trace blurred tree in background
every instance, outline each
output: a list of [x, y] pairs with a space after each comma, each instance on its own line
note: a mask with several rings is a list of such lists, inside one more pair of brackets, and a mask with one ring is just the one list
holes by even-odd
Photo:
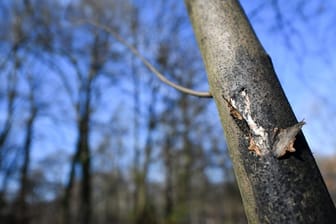
[[[206, 75], [187, 15], [182, 1], [124, 0], [81, 0], [75, 1], [57, 0], [2, 0], [0, 4], [1, 26], [0, 43], [0, 223], [196, 223], [246, 223], [241, 201], [232, 172], [218, 116], [213, 101], [185, 95], [160, 83], [130, 52], [107, 32], [83, 21], [92, 21], [108, 26], [134, 46], [169, 79], [192, 89], [207, 89]], [[266, 27], [264, 19], [273, 14], [263, 13], [267, 7], [277, 16], [267, 24], [286, 36], [284, 42], [291, 46], [292, 31], [288, 30], [294, 18], [302, 16], [323, 16], [326, 5], [314, 5], [306, 9], [299, 0], [290, 5], [293, 18], [284, 18], [276, 1], [260, 1], [258, 7], [250, 7], [247, 11], [252, 21]], [[321, 14], [307, 14], [308, 9], [314, 9]], [[327, 177], [334, 184], [332, 173]]]

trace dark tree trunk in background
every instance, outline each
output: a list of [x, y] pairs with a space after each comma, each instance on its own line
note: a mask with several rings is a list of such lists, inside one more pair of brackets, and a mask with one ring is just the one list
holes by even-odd
[[[297, 124], [295, 117], [277, 78], [270, 59], [259, 42], [237, 0], [208, 0], [185, 0], [206, 68], [211, 91], [218, 108], [227, 141], [230, 154], [249, 223], [336, 223], [336, 211], [305, 138], [301, 132], [296, 137], [294, 145], [296, 153], [287, 153], [281, 157], [277, 152], [283, 149], [292, 150], [291, 140], [282, 147], [276, 143], [278, 139], [282, 140], [283, 132], [279, 131]], [[288, 132], [293, 129], [286, 129]]]
[[80, 183], [79, 208], [76, 214], [76, 220], [82, 224], [90, 224], [92, 220], [92, 205], [91, 201], [92, 193], [92, 183], [90, 136], [91, 131], [90, 128], [94, 105], [92, 105], [92, 96], [95, 92], [95, 88], [94, 84], [99, 75], [105, 61], [100, 57], [99, 52], [103, 51], [107, 46], [107, 41], [106, 37], [95, 34], [90, 53], [90, 57], [91, 59], [88, 73], [85, 75], [78, 73], [79, 80], [78, 99], [75, 106], [77, 117], [77, 132], [78, 134], [75, 152], [73, 157], [70, 171], [67, 186], [66, 185], [63, 204], [64, 214], [64, 223], [72, 223], [71, 204], [71, 192], [75, 182], [76, 165], [80, 168]]
[[27, 197], [31, 190], [29, 188], [31, 187], [29, 181], [29, 174], [31, 155], [31, 151], [33, 139], [34, 129], [34, 124], [38, 115], [39, 110], [43, 108], [38, 107], [36, 100], [35, 87], [36, 87], [32, 78], [29, 74], [28, 76], [28, 82], [30, 89], [29, 97], [29, 101], [30, 107], [29, 116], [27, 120], [25, 131], [25, 137], [23, 147], [23, 162], [20, 173], [20, 188], [18, 196], [18, 202], [17, 200], [18, 206], [17, 217], [19, 223], [30, 223], [31, 218], [29, 214], [28, 208], [29, 206], [27, 201]]
[[80, 223], [85, 224], [91, 223], [91, 215], [92, 211], [91, 204], [91, 153], [89, 141], [90, 128], [91, 114], [91, 98], [93, 81], [97, 74], [97, 68], [92, 67], [89, 74], [86, 79], [82, 79], [80, 91], [80, 97], [77, 105], [78, 124], [77, 129], [78, 135], [75, 153], [72, 160], [67, 186], [66, 185], [63, 204], [64, 214], [64, 223], [72, 223], [71, 212], [71, 191], [74, 185], [75, 181], [75, 176], [76, 166], [78, 165], [81, 171], [80, 192], [80, 196], [79, 211], [77, 212], [77, 216]]
[[148, 120], [146, 125], [147, 135], [145, 142], [145, 145], [143, 151], [144, 156], [144, 160], [142, 165], [138, 181], [139, 181], [138, 185], [139, 189], [138, 188], [137, 209], [136, 218], [135, 222], [138, 224], [152, 224], [157, 223], [156, 216], [156, 212], [153, 205], [153, 199], [149, 197], [149, 183], [148, 178], [150, 166], [152, 162], [152, 152], [154, 148], [153, 135], [156, 129], [156, 121], [157, 117], [155, 112], [155, 108], [157, 103], [157, 88], [155, 85], [150, 87], [151, 88], [149, 97], [151, 102], [148, 106], [147, 111], [148, 115]]
[[[5, 120], [3, 128], [0, 131], [0, 150], [2, 150], [2, 148], [4, 145], [6, 141], [12, 126], [12, 121], [14, 110], [14, 103], [16, 96], [16, 76], [14, 73], [13, 77], [8, 78], [11, 80], [8, 88], [7, 103], [8, 101], [7, 107], [6, 120]], [[1, 158], [0, 160], [0, 166], [1, 164]], [[13, 80], [14, 78], [14, 82]]]
[[[80, 223], [90, 223], [91, 211], [91, 174], [90, 170], [91, 165], [89, 143], [89, 126], [90, 112], [86, 111], [80, 118], [78, 126], [78, 133], [79, 135], [77, 141], [76, 151], [73, 157], [69, 174], [68, 182], [66, 186], [64, 198], [64, 223], [72, 223], [71, 214], [71, 192], [75, 182], [75, 175], [76, 165], [80, 166], [81, 170], [81, 178], [80, 202], [80, 206], [79, 217]], [[89, 100], [87, 100], [86, 104], [89, 104]]]
[[79, 222], [85, 224], [90, 223], [91, 215], [91, 164], [89, 144], [89, 132], [90, 112], [89, 107], [90, 103], [90, 99], [89, 95], [91, 90], [87, 89], [85, 94], [86, 96], [84, 102], [82, 114], [80, 115], [78, 123], [78, 136], [75, 155], [73, 157], [69, 174], [68, 182], [65, 190], [64, 203], [64, 223], [72, 223], [71, 212], [71, 191], [74, 185], [75, 181], [75, 171], [77, 164], [81, 169], [81, 177], [80, 198], [80, 202], [78, 216]]
[[72, 196], [71, 192], [73, 187], [75, 174], [75, 169], [77, 164], [79, 160], [80, 150], [79, 152], [77, 147], [75, 154], [72, 159], [70, 167], [70, 169], [67, 182], [65, 188], [64, 192], [65, 191], [63, 199], [63, 209], [63, 224], [70, 224], [71, 222], [71, 217], [70, 204]]
[[171, 150], [172, 140], [170, 136], [166, 136], [166, 141], [164, 145], [163, 150], [164, 163], [166, 171], [165, 176], [165, 184], [164, 197], [165, 201], [164, 212], [164, 216], [165, 220], [170, 220], [173, 213], [174, 206], [173, 189], [173, 169], [172, 154]]
[[19, 222], [22, 223], [30, 223], [29, 218], [27, 200], [27, 196], [29, 185], [28, 173], [30, 165], [30, 158], [32, 141], [33, 133], [33, 127], [34, 123], [37, 113], [37, 108], [33, 105], [31, 105], [32, 107], [30, 116], [27, 122], [26, 130], [26, 134], [24, 143], [23, 152], [23, 164], [21, 169], [20, 190], [18, 200], [18, 214], [17, 212]]
[[[80, 163], [82, 166], [82, 176], [81, 197], [80, 209], [79, 213], [80, 217], [80, 223], [86, 224], [90, 224], [91, 214], [91, 162], [89, 144], [89, 128], [90, 114], [89, 107], [90, 101], [91, 100], [87, 99], [86, 106], [86, 111], [81, 121], [80, 127], [79, 148], [80, 152], [81, 150], [80, 157]], [[90, 92], [87, 93], [90, 94]]]

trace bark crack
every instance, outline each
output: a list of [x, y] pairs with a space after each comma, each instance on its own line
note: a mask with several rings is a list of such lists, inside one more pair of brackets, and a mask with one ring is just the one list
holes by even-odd
[[248, 150], [255, 152], [259, 156], [264, 156], [271, 152], [275, 157], [279, 158], [286, 154], [286, 152], [295, 152], [294, 143], [297, 135], [305, 123], [306, 122], [302, 121], [292, 126], [285, 128], [279, 128], [267, 129], [258, 124], [252, 116], [251, 109], [251, 102], [246, 90], [247, 89], [242, 89], [235, 96], [228, 99], [223, 96], [224, 100], [227, 102], [230, 112], [231, 116], [236, 120], [245, 122], [245, 123], [248, 128], [248, 133], [245, 133], [248, 135], [249, 143]]

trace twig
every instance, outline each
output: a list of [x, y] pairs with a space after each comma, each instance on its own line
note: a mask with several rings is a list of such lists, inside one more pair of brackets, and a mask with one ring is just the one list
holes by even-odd
[[208, 98], [212, 98], [212, 96], [210, 92], [205, 92], [197, 91], [184, 87], [173, 82], [169, 80], [152, 65], [145, 57], [141, 55], [137, 49], [131, 45], [123, 38], [117, 33], [107, 26], [93, 21], [85, 20], [80, 20], [80, 21], [75, 22], [80, 24], [85, 23], [87, 23], [102, 29], [110, 34], [117, 40], [131, 51], [135, 56], [139, 58], [146, 67], [153, 73], [163, 82], [168, 85], [184, 93], [195, 96], [199, 97]]

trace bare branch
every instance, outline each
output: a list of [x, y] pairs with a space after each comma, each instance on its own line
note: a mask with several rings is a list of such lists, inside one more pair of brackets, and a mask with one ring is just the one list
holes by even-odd
[[122, 37], [107, 26], [102, 24], [100, 24], [94, 21], [82, 20], [80, 20], [75, 23], [80, 24], [82, 24], [87, 23], [99, 28], [109, 33], [110, 34], [122, 44], [130, 50], [136, 57], [140, 59], [145, 66], [153, 73], [163, 82], [168, 85], [184, 93], [195, 96], [199, 97], [208, 98], [212, 98], [212, 96], [210, 92], [205, 92], [197, 91], [184, 87], [173, 82], [169, 80], [152, 65], [145, 57], [141, 55], [137, 49], [131, 45]]

